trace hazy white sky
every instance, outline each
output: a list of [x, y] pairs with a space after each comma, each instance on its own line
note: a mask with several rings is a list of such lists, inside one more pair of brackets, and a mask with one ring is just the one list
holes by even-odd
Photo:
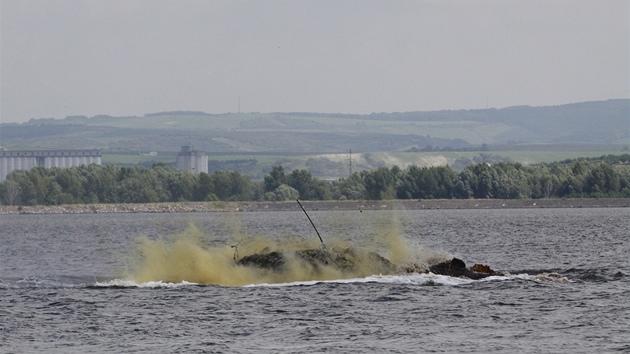
[[241, 112], [293, 111], [343, 113], [395, 112], [528, 105], [537, 106], [630, 97], [630, 0], [541, 0], [416, 1], [322, 0], [313, 1], [97, 0], [1, 0], [1, 92], [0, 122], [22, 122], [34, 118], [105, 114], [119, 116], [176, 110], [191, 110], [212, 113], [237, 112], [239, 99]]

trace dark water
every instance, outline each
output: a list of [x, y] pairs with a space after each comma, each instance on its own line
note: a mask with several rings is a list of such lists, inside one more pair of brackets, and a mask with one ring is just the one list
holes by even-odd
[[591, 209], [462, 210], [310, 212], [324, 240], [340, 240], [363, 247], [374, 247], [385, 255], [394, 255], [401, 238], [411, 261], [422, 264], [431, 259], [457, 256], [469, 263], [486, 263], [495, 269], [507, 271], [512, 275], [475, 281], [428, 274], [398, 274], [323, 281], [305, 281], [239, 286], [204, 285], [187, 282], [133, 281], [133, 271], [143, 245], [137, 240], [141, 234], [150, 240], [168, 239], [174, 234], [196, 233], [199, 250], [221, 248], [248, 237], [278, 240], [296, 238], [308, 242], [318, 237], [300, 212], [152, 214], [28, 215], [0, 216], [0, 352], [241, 352], [506, 352], [557, 353], [630, 352], [630, 209]]

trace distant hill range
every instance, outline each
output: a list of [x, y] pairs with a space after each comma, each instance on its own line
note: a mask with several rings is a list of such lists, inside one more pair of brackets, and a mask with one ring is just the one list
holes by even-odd
[[33, 119], [24, 124], [0, 124], [0, 143], [4, 149], [98, 149], [109, 151], [178, 151], [182, 145], [192, 145], [195, 149], [215, 153], [261, 153], [294, 154], [353, 152], [455, 150], [476, 149], [483, 145], [514, 149], [553, 145], [560, 146], [628, 145], [630, 141], [630, 99], [611, 100], [541, 107], [517, 106], [500, 109], [450, 110], [427, 112], [380, 113], [363, 115], [306, 113], [240, 113], [212, 114], [182, 111], [154, 113], [142, 116], [116, 117], [101, 115], [92, 117], [72, 116], [61, 119]]

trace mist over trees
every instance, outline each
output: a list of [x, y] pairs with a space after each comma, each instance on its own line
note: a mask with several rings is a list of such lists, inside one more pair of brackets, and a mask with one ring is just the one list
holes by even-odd
[[150, 168], [94, 165], [66, 168], [37, 168], [12, 172], [0, 186], [0, 198], [4, 205], [42, 205], [116, 203], [140, 203], [198, 201], [278, 201], [299, 199], [308, 200], [353, 200], [494, 198], [498, 199], [545, 198], [579, 198], [630, 197], [630, 153], [619, 156], [604, 156], [598, 159], [583, 159], [527, 166], [517, 163], [500, 162], [495, 164], [482, 163], [471, 165], [459, 173], [448, 166], [432, 167], [411, 167], [404, 169], [394, 166], [356, 172], [347, 178], [330, 181], [315, 178], [308, 170], [298, 169], [288, 172], [281, 166], [274, 166], [260, 182], [237, 172], [225, 170], [198, 174], [157, 164]]

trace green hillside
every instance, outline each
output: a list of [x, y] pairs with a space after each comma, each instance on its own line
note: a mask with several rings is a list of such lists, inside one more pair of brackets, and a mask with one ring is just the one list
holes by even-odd
[[[321, 176], [344, 175], [348, 169], [348, 153], [351, 149], [355, 155], [354, 168], [366, 169], [397, 164], [401, 166], [447, 164], [456, 167], [478, 160], [502, 159], [526, 163], [545, 162], [585, 156], [598, 156], [627, 150], [630, 139], [630, 99], [620, 99], [546, 107], [510, 107], [502, 109], [456, 110], [425, 112], [376, 113], [364, 115], [308, 113], [243, 113], [212, 114], [182, 111], [153, 113], [142, 116], [116, 117], [101, 115], [92, 117], [74, 116], [63, 119], [34, 119], [24, 124], [0, 124], [0, 141], [4, 149], [102, 149], [104, 163], [129, 164], [172, 163], [181, 146], [190, 145], [199, 150], [206, 151], [214, 165], [227, 169], [244, 170], [252, 176], [261, 174], [273, 164], [284, 164], [290, 167], [302, 167], [319, 172]], [[157, 152], [157, 157], [142, 155], [148, 152]]]

